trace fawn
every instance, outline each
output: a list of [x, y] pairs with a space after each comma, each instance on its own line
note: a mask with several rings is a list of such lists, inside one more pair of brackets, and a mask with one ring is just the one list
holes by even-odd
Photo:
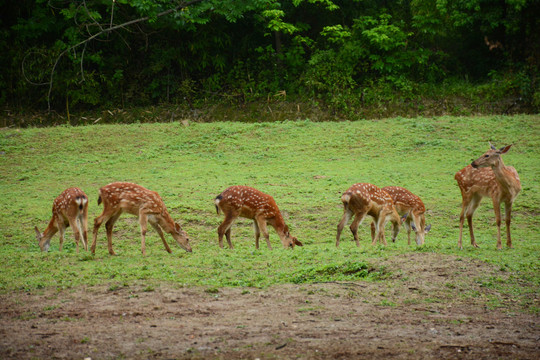
[[381, 241], [385, 245], [387, 244], [384, 235], [384, 226], [389, 219], [393, 225], [393, 241], [395, 241], [402, 221], [393, 203], [391, 196], [373, 184], [365, 183], [357, 183], [350, 187], [341, 197], [344, 207], [344, 214], [337, 228], [336, 247], [339, 247], [341, 233], [344, 227], [353, 215], [355, 216], [350, 228], [357, 246], [360, 246], [358, 235], [358, 227], [367, 214], [372, 216], [376, 224], [372, 231], [372, 244], [375, 245], [377, 241]]
[[496, 218], [497, 230], [497, 249], [502, 249], [501, 236], [501, 211], [500, 207], [501, 203], [505, 203], [505, 215], [507, 242], [507, 247], [512, 248], [512, 244], [510, 230], [512, 206], [514, 201], [521, 189], [521, 184], [517, 171], [512, 166], [505, 166], [502, 159], [502, 155], [508, 152], [512, 145], [505, 146], [498, 149], [490, 144], [490, 149], [483, 155], [455, 174], [455, 178], [461, 191], [462, 197], [462, 210], [460, 216], [460, 231], [458, 245], [462, 250], [462, 232], [465, 215], [466, 215], [470, 233], [472, 247], [478, 247], [473, 232], [472, 216], [479, 205], [483, 197], [491, 197]]
[[[425, 213], [426, 210], [424, 204], [420, 198], [412, 193], [408, 190], [402, 187], [394, 186], [388, 186], [381, 189], [392, 197], [397, 212], [405, 219], [404, 224], [407, 230], [408, 240], [408, 246], [411, 242], [410, 234], [412, 229], [415, 232], [417, 245], [423, 245], [425, 240], [425, 235], [431, 230], [431, 225], [426, 226]], [[372, 234], [374, 231], [374, 223], [372, 223]]]
[[231, 226], [235, 219], [242, 217], [254, 220], [255, 232], [255, 241], [256, 249], [259, 249], [259, 240], [261, 231], [265, 238], [268, 248], [272, 249], [267, 228], [267, 224], [271, 225], [276, 231], [280, 238], [284, 248], [294, 248], [295, 245], [302, 246], [304, 245], [294, 237], [290, 235], [288, 227], [285, 223], [277, 205], [272, 197], [260, 191], [248, 186], [231, 186], [224, 191], [214, 199], [217, 213], [223, 212], [225, 216], [223, 223], [219, 226], [218, 230], [219, 246], [223, 249], [223, 235], [225, 235], [230, 249], [234, 248], [231, 241]]
[[87, 250], [88, 243], [87, 232], [88, 198], [84, 192], [79, 188], [73, 187], [65, 190], [54, 200], [52, 210], [52, 217], [48, 226], [42, 234], [35, 226], [36, 237], [39, 245], [42, 251], [48, 251], [50, 245], [50, 241], [52, 237], [56, 232], [60, 231], [60, 243], [59, 250], [62, 251], [65, 229], [70, 226], [74, 232], [77, 254], [79, 251], [79, 240], [82, 240], [84, 249]]
[[92, 255], [95, 251], [98, 230], [104, 220], [106, 228], [108, 243], [108, 250], [111, 255], [115, 255], [112, 245], [112, 231], [115, 223], [123, 212], [138, 216], [141, 230], [141, 246], [143, 256], [146, 255], [145, 238], [148, 222], [157, 231], [168, 253], [172, 252], [164, 237], [162, 229], [173, 236], [173, 237], [182, 248], [188, 252], [192, 251], [187, 233], [182, 230], [181, 226], [173, 221], [166, 208], [161, 198], [157, 192], [151, 191], [137, 184], [125, 182], [115, 182], [102, 187], [99, 191], [98, 206], [102, 201], [104, 206], [103, 213], [94, 220], [93, 241], [91, 248]]

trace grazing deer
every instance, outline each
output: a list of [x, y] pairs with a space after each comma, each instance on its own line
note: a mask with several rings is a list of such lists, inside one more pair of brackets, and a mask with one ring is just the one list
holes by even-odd
[[[425, 235], [431, 230], [431, 225], [425, 226], [425, 207], [421, 199], [403, 187], [393, 186], [388, 186], [381, 189], [392, 197], [396, 210], [405, 220], [404, 224], [407, 229], [408, 241], [408, 245], [410, 245], [411, 241], [410, 237], [411, 229], [416, 233], [416, 241], [417, 245], [424, 245]], [[375, 224], [372, 221], [372, 233], [374, 233]], [[391, 241], [395, 241], [394, 237]]]
[[372, 216], [376, 224], [372, 231], [372, 243], [374, 246], [379, 239], [385, 245], [387, 244], [384, 235], [384, 226], [389, 219], [393, 225], [393, 241], [397, 236], [402, 220], [397, 212], [390, 195], [376, 186], [368, 183], [358, 183], [349, 188], [341, 197], [344, 207], [344, 214], [337, 228], [336, 247], [338, 247], [340, 242], [340, 236], [343, 229], [353, 215], [355, 216], [350, 228], [353, 234], [357, 246], [360, 246], [358, 235], [358, 228], [360, 224], [364, 219], [366, 215]]
[[520, 179], [517, 172], [513, 167], [505, 166], [501, 156], [507, 152], [512, 145], [510, 145], [497, 149], [490, 144], [491, 149], [472, 163], [456, 173], [455, 178], [458, 183], [462, 196], [462, 209], [460, 217], [460, 230], [458, 246], [462, 249], [462, 232], [465, 215], [467, 218], [472, 246], [478, 247], [474, 237], [473, 231], [472, 216], [479, 205], [483, 197], [491, 197], [496, 218], [497, 230], [497, 249], [502, 249], [500, 229], [501, 225], [501, 212], [500, 207], [501, 203], [505, 203], [505, 215], [507, 239], [507, 247], [512, 248], [510, 229], [512, 205], [514, 201], [521, 189]]
[[115, 255], [112, 245], [112, 231], [115, 223], [123, 212], [138, 216], [140, 225], [142, 238], [141, 242], [142, 252], [143, 256], [146, 255], [145, 238], [148, 222], [157, 231], [168, 253], [172, 252], [165, 239], [162, 229], [173, 237], [182, 248], [188, 252], [192, 252], [187, 234], [178, 223], [175, 223], [169, 214], [161, 198], [157, 192], [151, 191], [137, 184], [124, 182], [115, 182], [102, 187], [99, 191], [98, 206], [102, 201], [104, 206], [103, 213], [94, 220], [93, 241], [91, 248], [92, 255], [95, 251], [98, 230], [104, 220], [106, 228], [108, 243], [108, 250], [111, 255]]
[[79, 251], [79, 240], [82, 240], [84, 249], [87, 250], [87, 226], [88, 204], [88, 198], [82, 190], [74, 187], [75, 188], [69, 188], [64, 191], [54, 200], [52, 210], [52, 217], [47, 228], [41, 234], [36, 225], [35, 230], [38, 243], [42, 251], [48, 251], [50, 245], [50, 241], [56, 232], [60, 231], [60, 243], [59, 250], [62, 251], [65, 229], [70, 226], [73, 230], [75, 238], [77, 254]]
[[231, 241], [231, 226], [234, 220], [240, 217], [251, 219], [254, 221], [256, 249], [259, 249], [259, 240], [261, 231], [265, 238], [268, 248], [272, 250], [267, 227], [268, 223], [275, 229], [280, 238], [284, 248], [294, 248], [295, 245], [302, 246], [304, 245], [294, 237], [290, 235], [288, 227], [285, 223], [276, 203], [271, 196], [253, 188], [246, 186], [231, 186], [224, 191], [214, 199], [217, 213], [223, 212], [225, 216], [223, 223], [219, 226], [218, 231], [219, 246], [223, 249], [223, 235], [225, 235], [230, 249], [234, 248]]

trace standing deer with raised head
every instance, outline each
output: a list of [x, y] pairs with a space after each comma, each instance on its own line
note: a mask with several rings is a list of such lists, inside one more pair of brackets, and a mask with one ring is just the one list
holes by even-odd
[[60, 235], [60, 241], [59, 250], [62, 251], [65, 229], [70, 226], [73, 230], [75, 238], [77, 254], [79, 251], [79, 240], [81, 240], [86, 251], [88, 242], [87, 235], [88, 196], [80, 189], [73, 187], [65, 190], [54, 200], [52, 210], [52, 217], [47, 228], [41, 234], [36, 225], [35, 230], [38, 243], [42, 251], [48, 251], [51, 239], [54, 234], [59, 231]]
[[505, 146], [499, 149], [490, 144], [490, 149], [486, 153], [455, 174], [455, 178], [458, 183], [462, 196], [462, 209], [460, 217], [460, 230], [458, 246], [462, 250], [462, 234], [464, 219], [466, 215], [468, 223], [471, 239], [471, 245], [478, 248], [473, 231], [472, 216], [479, 205], [483, 197], [491, 197], [496, 218], [497, 230], [497, 249], [502, 249], [500, 229], [501, 225], [501, 211], [500, 207], [501, 203], [505, 203], [505, 214], [507, 241], [507, 246], [512, 249], [512, 244], [510, 230], [512, 206], [514, 201], [521, 189], [521, 183], [517, 172], [512, 166], [505, 166], [501, 156], [507, 152], [512, 145]]
[[341, 197], [344, 207], [344, 214], [337, 228], [336, 247], [338, 247], [340, 242], [340, 236], [343, 229], [353, 215], [355, 216], [350, 228], [357, 246], [360, 246], [358, 235], [358, 227], [367, 215], [372, 216], [376, 224], [374, 229], [372, 229], [372, 244], [375, 245], [377, 241], [381, 241], [385, 245], [387, 244], [384, 235], [384, 225], [390, 220], [393, 225], [393, 242], [397, 236], [402, 220], [397, 212], [390, 195], [373, 184], [365, 183], [357, 183], [350, 187]]
[[233, 221], [239, 217], [251, 219], [254, 221], [256, 249], [259, 249], [259, 242], [260, 234], [262, 233], [266, 241], [268, 248], [272, 250], [267, 225], [271, 225], [276, 231], [281, 240], [284, 248], [294, 248], [295, 245], [302, 246], [304, 245], [294, 237], [290, 235], [288, 226], [285, 223], [277, 205], [272, 196], [266, 194], [254, 188], [246, 186], [231, 186], [224, 191], [214, 199], [217, 213], [223, 212], [225, 216], [223, 223], [218, 228], [218, 234], [219, 246], [223, 249], [223, 237], [225, 234], [229, 248], [234, 249], [231, 240], [231, 228]]
[[[388, 186], [381, 189], [392, 197], [395, 207], [399, 215], [403, 217], [405, 226], [407, 230], [408, 240], [408, 245], [412, 244], [410, 236], [411, 230], [415, 232], [417, 245], [423, 245], [425, 240], [425, 235], [431, 230], [431, 225], [426, 226], [425, 213], [425, 205], [419, 197], [403, 187], [395, 186]], [[372, 223], [372, 232], [373, 234], [374, 223]], [[394, 237], [392, 241], [396, 241]]]
[[146, 255], [145, 238], [148, 222], [157, 231], [168, 253], [172, 252], [165, 239], [163, 232], [164, 231], [170, 234], [184, 250], [191, 253], [192, 250], [189, 244], [189, 239], [187, 234], [178, 223], [175, 223], [169, 214], [161, 198], [157, 192], [151, 191], [137, 184], [124, 182], [115, 182], [102, 187], [99, 191], [98, 206], [102, 201], [104, 206], [103, 213], [94, 220], [93, 241], [91, 248], [92, 255], [95, 251], [98, 230], [104, 220], [106, 228], [108, 244], [108, 250], [111, 255], [115, 255], [112, 245], [112, 231], [115, 223], [123, 212], [130, 213], [138, 217], [141, 230], [141, 246], [143, 256]]

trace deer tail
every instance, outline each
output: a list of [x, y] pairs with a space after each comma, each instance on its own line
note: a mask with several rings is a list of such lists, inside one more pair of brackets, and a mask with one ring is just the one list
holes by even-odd
[[75, 201], [78, 206], [78, 207], [81, 212], [83, 210], [85, 206], [88, 201], [89, 200], [85, 197], [87, 196], [80, 195], [76, 197]]
[[345, 211], [346, 210], [348, 210], [349, 204], [351, 197], [352, 194], [350, 192], [346, 192], [342, 195], [341, 199], [343, 203]]
[[220, 211], [219, 206], [218, 206], [222, 198], [223, 198], [221, 194], [217, 196], [214, 201], [216, 210], [216, 212], [219, 216]]

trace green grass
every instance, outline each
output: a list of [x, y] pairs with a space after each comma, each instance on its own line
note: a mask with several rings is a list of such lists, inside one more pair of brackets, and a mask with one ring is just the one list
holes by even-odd
[[[322, 123], [307, 121], [271, 123], [221, 123], [104, 125], [24, 129], [5, 129], [0, 132], [0, 256], [0, 292], [55, 287], [61, 289], [84, 285], [109, 284], [112, 290], [142, 281], [150, 290], [163, 281], [181, 286], [201, 285], [216, 288], [227, 286], [265, 287], [275, 284], [372, 278], [383, 279], [384, 269], [371, 269], [369, 259], [390, 257], [411, 252], [436, 252], [480, 259], [511, 273], [513, 279], [539, 285], [540, 167], [540, 115], [524, 116], [401, 118], [373, 121]], [[41, 253], [35, 239], [33, 227], [45, 228], [50, 218], [53, 199], [67, 187], [78, 186], [90, 197], [89, 217], [90, 235], [94, 218], [101, 213], [102, 207], [97, 205], [97, 189], [113, 181], [132, 181], [160, 193], [173, 218], [179, 221], [192, 239], [193, 254], [185, 253], [166, 235], [174, 254], [166, 253], [157, 234], [151, 229], [147, 235], [147, 258], [141, 256], [139, 227], [134, 216], [123, 215], [115, 228], [112, 243], [119, 256], [108, 256], [104, 225], [100, 230], [95, 258], [83, 251], [77, 256], [71, 230], [67, 230], [63, 253], [58, 251], [58, 236], [53, 237], [49, 253]], [[432, 226], [424, 247], [407, 246], [405, 232], [386, 247], [370, 245], [368, 221], [360, 227], [361, 247], [356, 247], [349, 232], [344, 231], [340, 248], [335, 247], [336, 227], [343, 213], [339, 195], [355, 182], [370, 182], [379, 186], [398, 185], [406, 187], [423, 199], [428, 210], [427, 220]], [[515, 144], [503, 160], [519, 172], [523, 188], [514, 205], [512, 229], [514, 249], [496, 250], [496, 230], [491, 202], [486, 198], [474, 217], [479, 250], [472, 248], [466, 235], [462, 252], [457, 247], [461, 195], [453, 176], [460, 169], [487, 150], [489, 140], [498, 145]], [[215, 214], [213, 198], [228, 186], [237, 184], [250, 185], [272, 195], [278, 204], [292, 232], [306, 246], [292, 250], [283, 250], [273, 228], [269, 234], [275, 250], [269, 251], [263, 242], [260, 250], [255, 250], [251, 221], [241, 219], [233, 227], [234, 250], [218, 249], [216, 229], [223, 217]], [[489, 286], [501, 287], [496, 279]]]

